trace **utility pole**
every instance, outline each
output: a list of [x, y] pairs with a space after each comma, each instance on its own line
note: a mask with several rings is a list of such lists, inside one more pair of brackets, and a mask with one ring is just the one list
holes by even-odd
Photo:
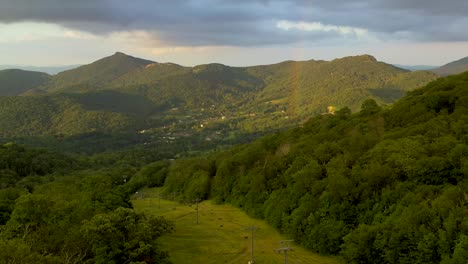
[[198, 198], [193, 201], [196, 203], [196, 223], [199, 224], [199, 202], [202, 200]]
[[176, 208], [176, 203], [175, 199], [177, 192], [172, 192], [173, 199], [174, 205], [174, 211]]
[[161, 196], [159, 190], [158, 193], [158, 209], [160, 209]]
[[280, 243], [281, 247], [275, 250], [278, 253], [284, 253], [284, 258], [285, 256], [284, 263], [287, 264], [288, 264], [288, 252], [290, 251], [294, 251], [294, 250], [290, 245], [293, 240], [282, 240], [284, 241], [280, 241]]
[[253, 264], [255, 260], [254, 259], [254, 232], [260, 228], [256, 226], [250, 226], [246, 228], [244, 228], [246, 229], [244, 230], [251, 231], [251, 259], [250, 263], [252, 263]]

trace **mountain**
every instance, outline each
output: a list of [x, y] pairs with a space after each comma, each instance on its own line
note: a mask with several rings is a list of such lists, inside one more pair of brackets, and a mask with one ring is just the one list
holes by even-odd
[[253, 217], [263, 219], [298, 243], [323, 255], [339, 255], [345, 263], [466, 263], [468, 252], [467, 242], [468, 234], [468, 141], [468, 72], [462, 74], [439, 79], [422, 88], [410, 92], [389, 109], [381, 109], [373, 99], [366, 100], [358, 113], [351, 114], [348, 109], [339, 110], [333, 115], [321, 115], [314, 117], [299, 127], [266, 136], [252, 143], [200, 156], [176, 160], [170, 163], [156, 163], [143, 169], [135, 183], [142, 187], [146, 184], [163, 188], [165, 194], [178, 193], [181, 200], [212, 199], [217, 203], [226, 203], [239, 207]]
[[[160, 63], [139, 59], [120, 53], [114, 55], [76, 69], [61, 73], [53, 77], [50, 82], [43, 87], [43, 91], [52, 92], [83, 92], [107, 89], [120, 91], [147, 96], [159, 105], [184, 106], [194, 107], [194, 101], [197, 107], [213, 104], [235, 104], [235, 108], [250, 101], [253, 108], [259, 104], [280, 102], [279, 107], [297, 108], [299, 112], [320, 113], [329, 105], [344, 106], [357, 110], [364, 99], [371, 97], [382, 103], [389, 103], [400, 97], [407, 91], [418, 87], [435, 78], [435, 75], [427, 72], [411, 72], [377, 61], [369, 55], [342, 58], [329, 62], [322, 61], [286, 62], [272, 65], [248, 67], [231, 67], [220, 64], [211, 64], [188, 67], [170, 63]], [[226, 101], [227, 95], [233, 100]]]
[[49, 80], [51, 76], [45, 73], [39, 72], [27, 71], [16, 69], [9, 69], [5, 70], [0, 70], [0, 96], [13, 96], [18, 95], [28, 90], [33, 89], [42, 85]]
[[400, 68], [405, 69], [412, 71], [425, 70], [430, 70], [438, 68], [440, 66], [428, 65], [409, 65], [393, 64], [395, 66]]
[[70, 90], [71, 91], [78, 87], [88, 89], [105, 86], [110, 82], [130, 71], [154, 63], [154, 62], [129, 56], [117, 51], [114, 55], [101, 59], [88, 65], [84, 65], [74, 69], [62, 72], [54, 76], [46, 86], [46, 90], [49, 92]]
[[80, 66], [81, 65], [73, 65], [53, 66], [35, 66], [15, 65], [0, 65], [0, 70], [9, 69], [19, 69], [27, 71], [32, 71], [43, 72], [52, 75], [54, 75], [60, 72], [76, 68]]
[[463, 72], [468, 71], [468, 57], [466, 57], [461, 59], [447, 64], [438, 68], [431, 70], [435, 73], [441, 76], [445, 76], [449, 75], [458, 74]]

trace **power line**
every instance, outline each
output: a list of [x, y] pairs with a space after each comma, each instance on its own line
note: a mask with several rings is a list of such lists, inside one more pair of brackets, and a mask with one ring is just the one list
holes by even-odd
[[246, 228], [243, 230], [251, 231], [251, 259], [250, 263], [253, 264], [255, 260], [254, 257], [254, 232], [260, 228], [256, 226], [250, 226]]
[[294, 241], [292, 240], [284, 240], [280, 241], [280, 243], [281, 247], [275, 250], [277, 253], [284, 253], [284, 258], [285, 256], [284, 263], [287, 264], [288, 264], [288, 253], [289, 251], [293, 252], [295, 250], [289, 245]]

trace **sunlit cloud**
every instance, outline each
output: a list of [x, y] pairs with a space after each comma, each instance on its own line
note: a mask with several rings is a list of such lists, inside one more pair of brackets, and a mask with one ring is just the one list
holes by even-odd
[[370, 34], [367, 29], [355, 27], [324, 24], [319, 22], [308, 22], [300, 21], [296, 22], [287, 20], [281, 20], [276, 22], [276, 27], [283, 30], [290, 31], [294, 30], [312, 32], [331, 32], [336, 33], [342, 35], [353, 35], [359, 37], [366, 37]]
[[70, 39], [89, 40], [93, 40], [98, 38], [98, 36], [86, 32], [74, 30], [65, 30], [62, 37]]

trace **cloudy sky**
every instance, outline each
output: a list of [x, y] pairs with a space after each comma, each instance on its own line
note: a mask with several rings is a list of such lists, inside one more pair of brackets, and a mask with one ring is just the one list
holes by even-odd
[[0, 64], [33, 65], [58, 65], [87, 63], [118, 51], [161, 62], [173, 62], [185, 65], [193, 65], [211, 62], [218, 62], [230, 65], [250, 65], [274, 63], [285, 60], [331, 59], [350, 55], [369, 54], [389, 63], [439, 65], [468, 56], [468, 0], [239, 0], [30, 0], [0, 0]]

